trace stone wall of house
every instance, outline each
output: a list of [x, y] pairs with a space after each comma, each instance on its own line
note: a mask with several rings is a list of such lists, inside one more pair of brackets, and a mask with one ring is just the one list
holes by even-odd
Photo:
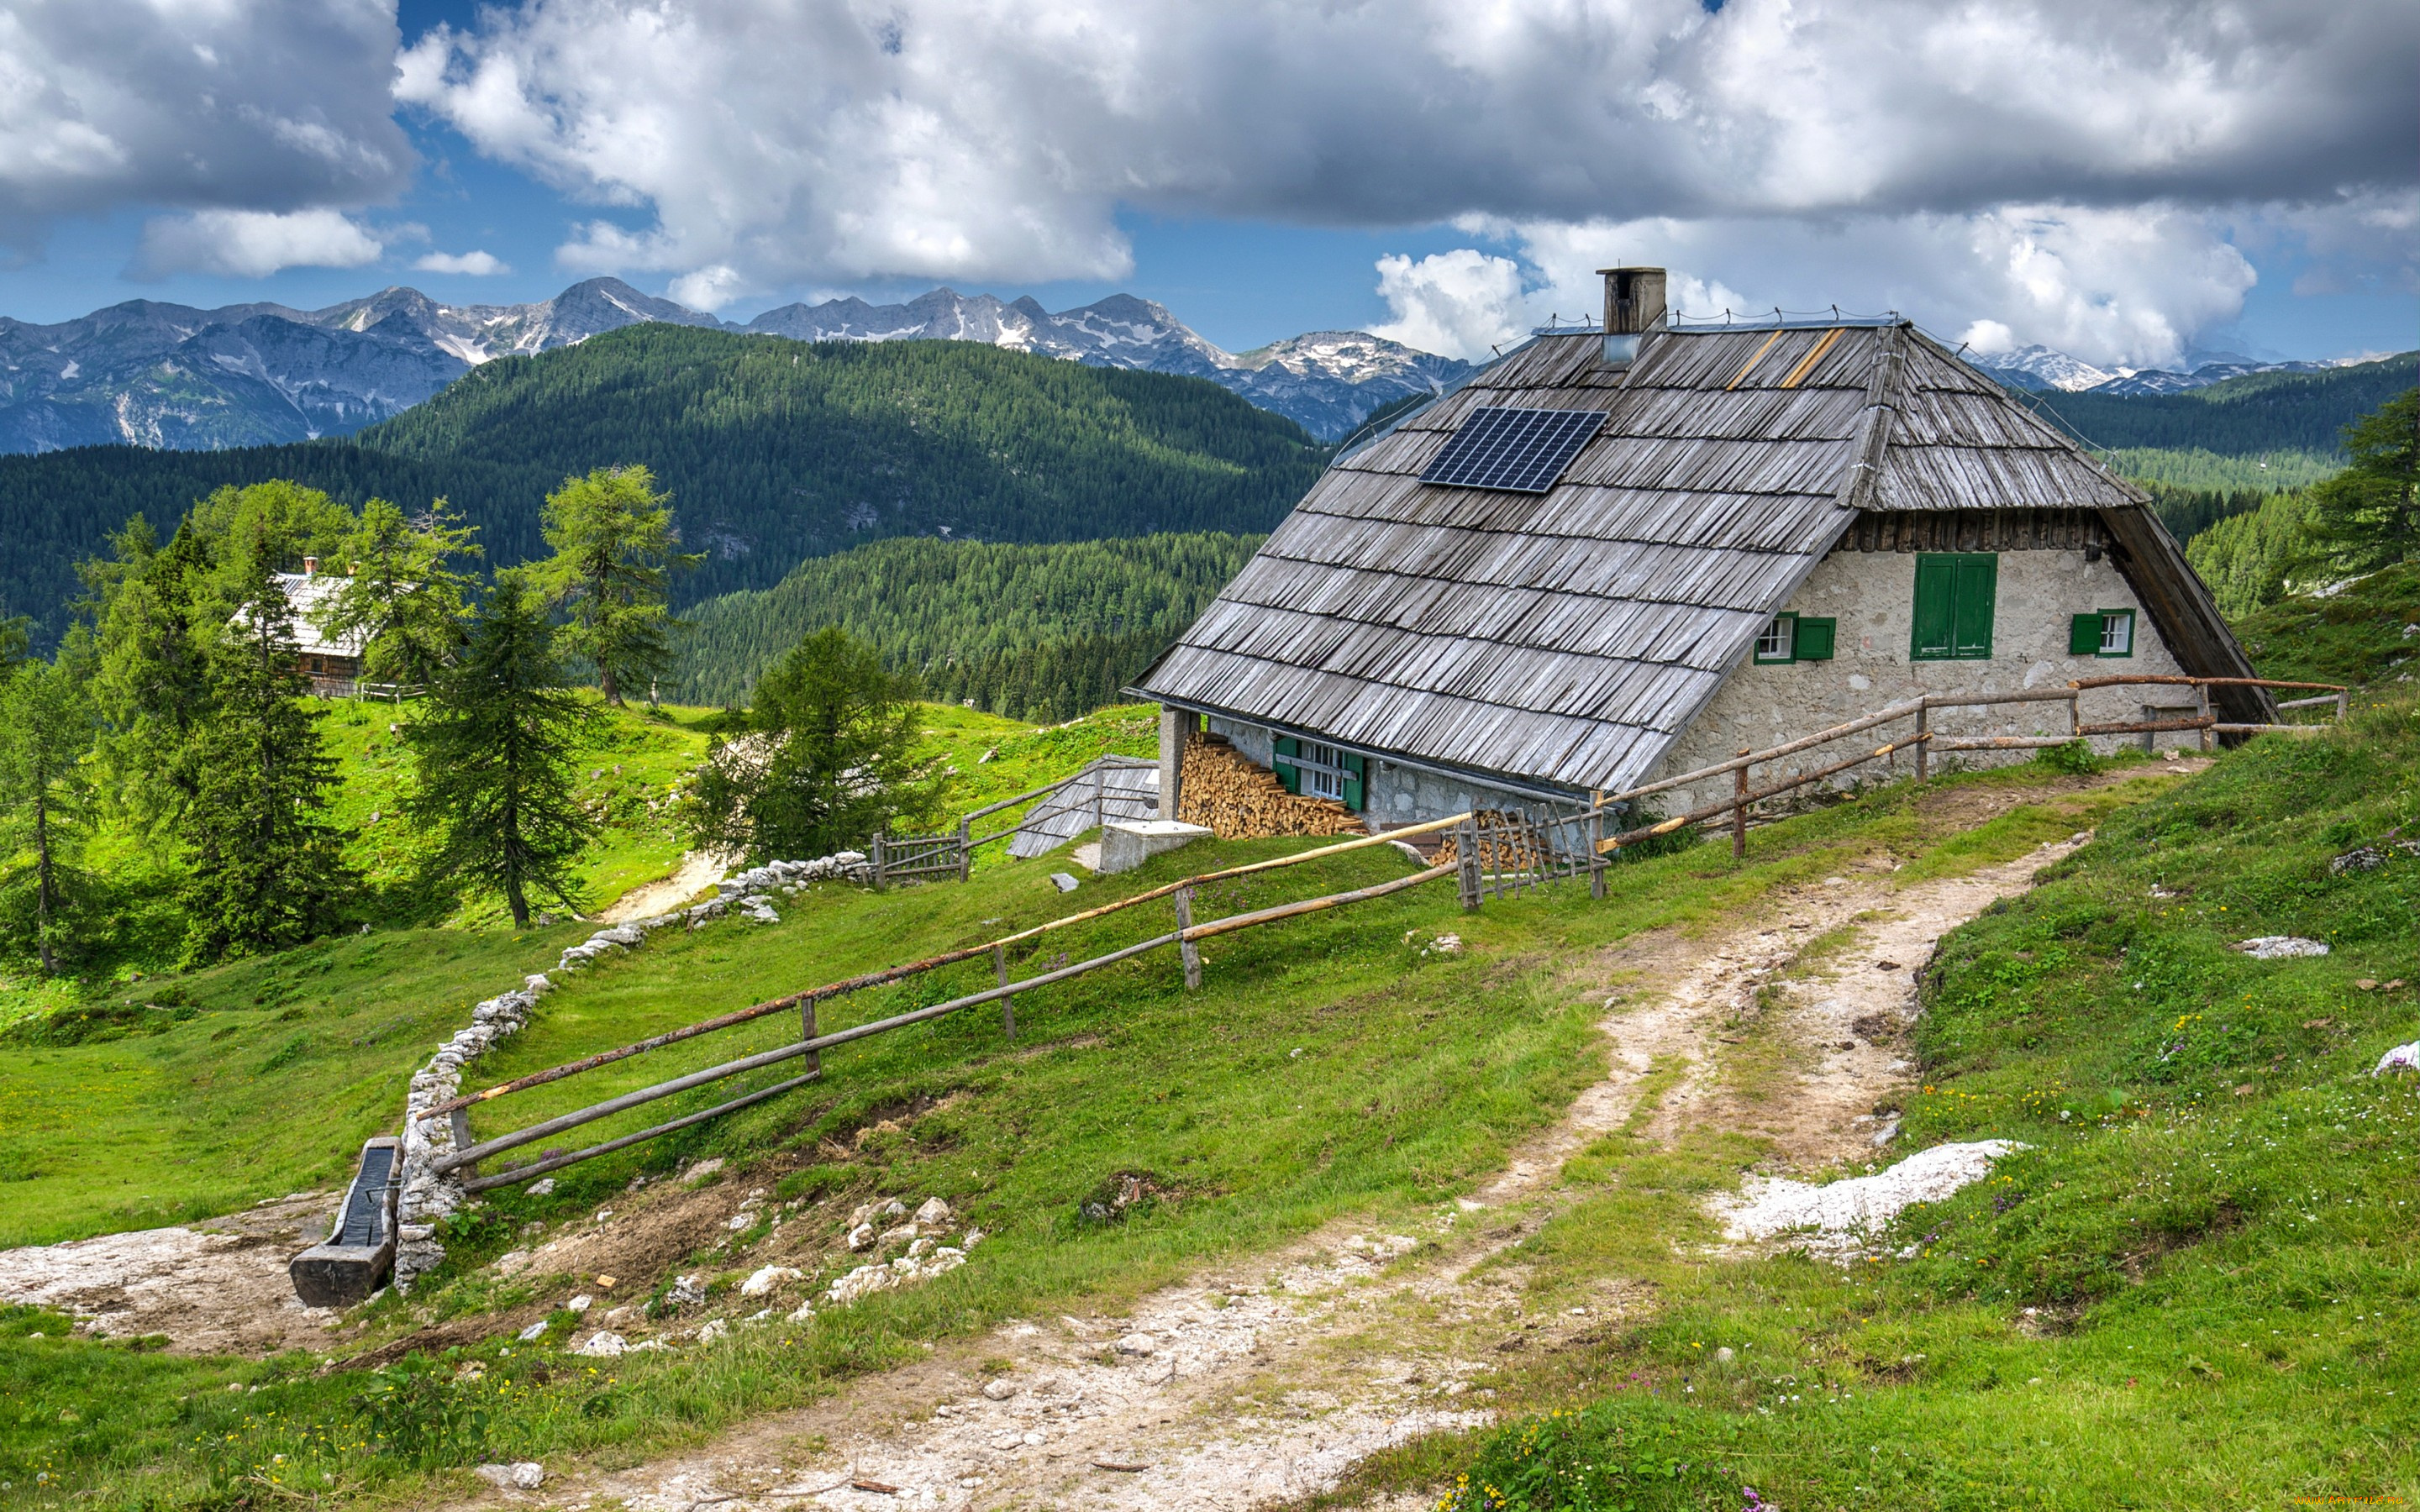
[[[1744, 748], [1767, 748], [1925, 693], [1994, 692], [2062, 687], [2071, 679], [2125, 672], [2174, 674], [2182, 671], [2120, 572], [2107, 557], [2088, 563], [2081, 550], [2028, 550], [1999, 553], [1992, 657], [1988, 660], [1911, 660], [1916, 555], [1842, 549], [1820, 563], [1787, 609], [1837, 621], [1836, 653], [1831, 660], [1755, 665], [1749, 653], [1650, 779], [1715, 764]], [[1930, 727], [1947, 735], [2059, 734], [2068, 727], [2063, 702], [1932, 711]], [[2073, 656], [2068, 651], [2071, 615], [2124, 608], [2136, 610], [2134, 650], [2131, 657]], [[2086, 722], [2141, 718], [2145, 707], [2192, 703], [2190, 688], [2150, 687], [2088, 690], [2080, 708]], [[1677, 812], [1717, 800], [1730, 790], [1727, 777], [1695, 792], [1681, 790], [1657, 796], [1664, 812]], [[1776, 764], [1805, 771], [1845, 759], [1854, 748], [1840, 741]], [[1973, 766], [2030, 758], [2023, 751], [1956, 753], [1955, 758]], [[1912, 722], [1877, 728], [1871, 745], [1911, 734]], [[2198, 746], [2196, 733], [2157, 736], [2161, 746]], [[2136, 737], [2097, 737], [2093, 744], [2104, 752]], [[1892, 776], [1892, 768], [1877, 763], [1850, 776]], [[1912, 771], [1912, 752], [1895, 759], [1896, 774]]]

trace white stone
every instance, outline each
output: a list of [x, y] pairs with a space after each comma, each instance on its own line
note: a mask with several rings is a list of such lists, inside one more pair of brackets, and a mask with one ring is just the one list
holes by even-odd
[[871, 1246], [876, 1241], [876, 1231], [871, 1223], [860, 1223], [849, 1230], [846, 1237], [847, 1247], [854, 1252], [861, 1252]]
[[518, 1342], [526, 1343], [535, 1342], [545, 1335], [549, 1326], [549, 1319], [540, 1319], [519, 1333], [516, 1336]]
[[1882, 1227], [1907, 1205], [1940, 1200], [1986, 1175], [1998, 1157], [2029, 1147], [2011, 1141], [1994, 1139], [1936, 1146], [1911, 1156], [1872, 1176], [1845, 1180], [1820, 1186], [1785, 1180], [1752, 1180], [1726, 1216], [1730, 1237], [1737, 1239], [1763, 1238], [1809, 1227], [1829, 1235], [1849, 1236]]
[[700, 1327], [695, 1335], [697, 1342], [702, 1344], [714, 1342], [725, 1336], [729, 1332], [729, 1323], [723, 1319], [714, 1319]]
[[629, 1345], [620, 1335], [600, 1329], [571, 1352], [581, 1356], [603, 1358], [618, 1357], [628, 1351]]
[[593, 1305], [594, 1297], [584, 1293], [573, 1297], [565, 1304], [566, 1309], [576, 1315], [585, 1314]]
[[948, 1202], [937, 1196], [927, 1199], [916, 1209], [913, 1216], [919, 1225], [939, 1227], [948, 1225], [954, 1215]]
[[542, 1196], [550, 1195], [556, 1189], [557, 1183], [555, 1178], [548, 1177], [532, 1183], [525, 1190], [526, 1194], [533, 1196]]
[[1124, 1335], [1116, 1341], [1116, 1349], [1120, 1353], [1139, 1357], [1147, 1357], [1155, 1353], [1157, 1348], [1157, 1340], [1149, 1334], [1138, 1332]]
[[1113, 821], [1102, 826], [1097, 871], [1104, 874], [1116, 874], [1138, 869], [1152, 856], [1179, 848], [1213, 835], [1212, 829], [1176, 820]]
[[542, 1487], [546, 1473], [538, 1462], [525, 1461], [511, 1463], [489, 1463], [477, 1466], [475, 1473], [501, 1489], [535, 1490]]
[[2241, 942], [2234, 949], [2256, 959], [2266, 960], [2325, 956], [2330, 953], [2330, 947], [2322, 941], [2288, 935], [2257, 936]]
[[754, 1272], [741, 1284], [740, 1292], [741, 1296], [752, 1298], [765, 1295], [784, 1283], [800, 1279], [804, 1273], [799, 1270], [792, 1267], [768, 1265]]
[[1016, 1396], [1018, 1388], [1005, 1378], [995, 1378], [982, 1386], [982, 1395], [992, 1401], [1003, 1401]]

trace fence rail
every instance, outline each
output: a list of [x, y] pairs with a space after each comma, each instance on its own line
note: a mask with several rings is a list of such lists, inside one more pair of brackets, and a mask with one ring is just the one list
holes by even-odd
[[[1383, 897], [1453, 874], [1464, 908], [1588, 871], [1593, 895], [1603, 897], [1607, 856], [1648, 839], [1729, 814], [1734, 856], [1744, 855], [1747, 810], [1756, 804], [1913, 748], [1921, 779], [1930, 750], [2028, 748], [2059, 744], [2089, 734], [2197, 730], [2206, 747], [2215, 734], [2316, 729], [2319, 726], [2221, 725], [2208, 710], [2211, 686], [2324, 688], [2343, 716], [2348, 691], [2329, 685], [2146, 675], [2078, 680], [2066, 687], [1986, 695], [1927, 695], [1787, 743], [1594, 799], [1581, 811], [1541, 820], [1518, 813], [1468, 812], [1188, 877], [991, 940], [776, 998], [456, 1098], [423, 1116], [453, 1119], [458, 1149], [431, 1164], [438, 1172], [465, 1171], [464, 1188], [475, 1192], [518, 1183], [772, 1098], [822, 1076], [821, 1051], [997, 1001], [1013, 1040], [1015, 997], [1171, 946], [1180, 949], [1187, 988], [1200, 986], [1198, 941]], [[472, 1141], [464, 1113], [473, 1106], [790, 1009], [800, 1013], [800, 1037], [793, 1042], [657, 1083], [483, 1141]], [[1207, 884], [1291, 867], [1429, 834], [1449, 835], [1455, 856], [1401, 879], [1197, 923], [1191, 918], [1191, 900]], [[769, 1087], [637, 1132], [504, 1171], [480, 1175], [477, 1163], [654, 1101], [802, 1057], [808, 1070]], [[1007, 948], [1162, 899], [1173, 900], [1177, 929], [1016, 981], [1008, 979]], [[989, 954], [998, 984], [935, 1005], [826, 1034], [815, 1028], [817, 1004]], [[876, 839], [876, 875], [966, 874], [973, 821], [1082, 781], [1080, 774], [966, 815], [954, 835]], [[1929, 726], [1931, 710], [2064, 701], [2071, 733], [2064, 736], [1946, 737]], [[2132, 684], [2192, 686], [2201, 707], [2194, 718], [2084, 723], [2078, 697], [2086, 688]], [[1733, 779], [1730, 795], [1676, 817], [1606, 836], [1607, 820], [1634, 812], [1637, 799], [1725, 776]], [[1904, 719], [1915, 720], [1913, 733], [1760, 786], [1750, 779], [1754, 768]], [[1585, 826], [1585, 841], [1566, 840], [1574, 826]]]

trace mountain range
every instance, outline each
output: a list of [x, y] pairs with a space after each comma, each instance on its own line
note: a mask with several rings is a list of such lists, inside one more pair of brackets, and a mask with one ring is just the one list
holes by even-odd
[[113, 442], [184, 450], [259, 445], [349, 434], [422, 403], [469, 371], [497, 358], [552, 350], [624, 326], [650, 321], [811, 340], [957, 339], [1099, 366], [1139, 369], [1206, 378], [1333, 441], [1377, 409], [1411, 393], [1439, 392], [1470, 366], [1357, 332], [1315, 332], [1239, 355], [1220, 350], [1155, 302], [1122, 294], [1054, 315], [1028, 296], [1011, 302], [939, 288], [904, 304], [874, 305], [854, 298], [777, 307], [740, 326], [644, 293], [609, 276], [579, 283], [551, 300], [520, 305], [445, 305], [405, 286], [310, 312], [262, 302], [208, 310], [147, 301], [128, 301], [59, 324], [35, 325], [0, 316], [0, 453], [31, 453]]
[[2327, 361], [2263, 362], [2234, 353], [2188, 348], [2179, 369], [2102, 368], [2047, 347], [2031, 345], [1995, 355], [1966, 353], [1968, 361], [2006, 384], [2033, 392], [2090, 393], [2122, 396], [2160, 395], [2185, 393], [2252, 374], [2273, 372], [2321, 372], [2366, 361], [2360, 358]]

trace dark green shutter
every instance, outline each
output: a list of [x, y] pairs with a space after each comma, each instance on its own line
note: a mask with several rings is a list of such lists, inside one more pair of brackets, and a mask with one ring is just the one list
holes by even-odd
[[1968, 659], [1988, 659], [1992, 654], [1996, 590], [1997, 555], [1977, 554], [1962, 557], [1957, 563], [1954, 597], [1954, 657]]
[[1273, 770], [1288, 793], [1300, 794], [1300, 774], [1298, 768], [1285, 758], [1298, 755], [1298, 745], [1295, 737], [1280, 736], [1275, 739]]
[[2102, 615], [2098, 611], [2077, 614], [2071, 617], [2069, 655], [2079, 656], [2093, 656], [2100, 653], [2102, 632]]
[[1953, 622], [1954, 558], [1919, 554], [1916, 562], [1911, 656], [1915, 659], [1941, 659], [1952, 656]]
[[1818, 661], [1833, 659], [1835, 654], [1836, 622], [1832, 617], [1813, 618], [1802, 616], [1796, 620], [1793, 645], [1794, 660]]
[[1357, 813], [1365, 809], [1364, 787], [1365, 758], [1356, 754], [1344, 754], [1340, 757], [1340, 764], [1346, 773], [1342, 785], [1343, 805]]

